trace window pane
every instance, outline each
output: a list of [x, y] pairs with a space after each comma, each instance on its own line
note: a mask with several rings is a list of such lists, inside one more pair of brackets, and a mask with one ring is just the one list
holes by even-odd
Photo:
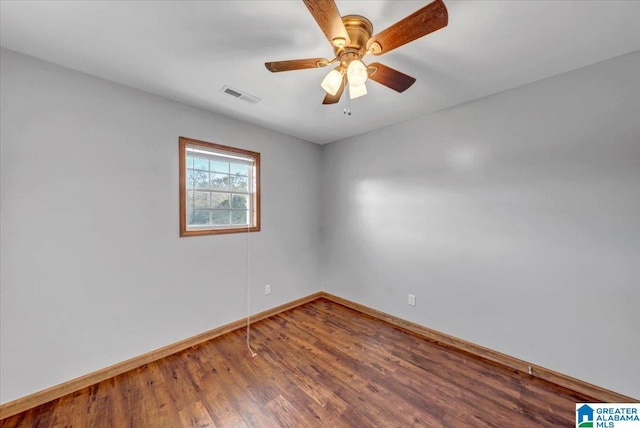
[[223, 193], [212, 193], [212, 208], [226, 208], [228, 209], [230, 205], [229, 200], [229, 194]]
[[187, 170], [187, 187], [193, 188], [192, 187], [194, 186], [195, 182], [195, 174], [193, 170]]
[[218, 190], [229, 190], [229, 175], [225, 174], [212, 173], [210, 181], [210, 188]]
[[248, 195], [234, 195], [236, 194], [232, 195], [231, 204], [231, 208], [236, 209], [244, 209], [248, 208]]
[[225, 162], [216, 160], [211, 160], [210, 162], [211, 164], [211, 168], [210, 166], [211, 171], [219, 172], [224, 173], [229, 173], [229, 162]]
[[247, 212], [246, 210], [242, 210], [240, 211], [232, 211], [231, 215], [232, 219], [232, 224], [237, 225], [247, 225]]
[[228, 210], [214, 210], [213, 213], [213, 224], [220, 225], [229, 225], [230, 223], [229, 218], [230, 220], [230, 211]]
[[189, 225], [205, 225], [209, 224], [209, 219], [210, 221], [209, 215], [210, 211], [208, 210], [196, 210], [190, 213], [192, 214], [189, 217]]
[[187, 170], [187, 183], [188, 187], [192, 188], [196, 187], [197, 188], [207, 188], [209, 180], [209, 173], [203, 171], [195, 170]]
[[209, 162], [207, 159], [199, 158], [194, 158], [194, 168], [196, 169], [205, 170], [209, 170]]
[[193, 162], [193, 157], [189, 156], [186, 158], [186, 162], [187, 168], [193, 169], [193, 165], [194, 161]]
[[[210, 194], [207, 192], [201, 192], [198, 191], [194, 192], [188, 192], [191, 193], [189, 202], [191, 206], [196, 208], [207, 209], [211, 207], [210, 202]], [[195, 197], [193, 197], [193, 193], [195, 193]]]
[[246, 176], [240, 176], [234, 175], [236, 176], [231, 176], [231, 190], [246, 191], [248, 192], [248, 177]]
[[247, 165], [239, 164], [233, 164], [232, 162], [231, 167], [231, 174], [235, 175], [239, 175], [248, 176], [249, 174], [249, 168], [251, 168]]

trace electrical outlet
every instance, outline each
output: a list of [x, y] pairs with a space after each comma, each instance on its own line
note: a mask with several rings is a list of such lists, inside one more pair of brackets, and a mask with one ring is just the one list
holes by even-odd
[[408, 304], [412, 306], [416, 306], [416, 299], [415, 295], [411, 294], [409, 294], [408, 297]]
[[268, 284], [266, 285], [265, 286], [265, 295], [270, 295], [271, 293], [271, 286], [272, 285]]

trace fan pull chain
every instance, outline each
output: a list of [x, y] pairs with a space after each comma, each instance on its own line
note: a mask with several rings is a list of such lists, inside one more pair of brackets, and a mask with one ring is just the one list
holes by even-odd
[[347, 88], [347, 92], [349, 92], [345, 98], [346, 106], [343, 111], [343, 114], [350, 116], [352, 115], [351, 106], [350, 100], [351, 100], [349, 89], [350, 88]]

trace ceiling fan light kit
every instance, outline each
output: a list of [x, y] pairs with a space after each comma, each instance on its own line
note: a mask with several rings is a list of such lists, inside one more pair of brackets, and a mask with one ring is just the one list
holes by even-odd
[[333, 48], [335, 56], [332, 60], [324, 58], [316, 58], [270, 62], [264, 64], [270, 72], [276, 72], [325, 67], [338, 61], [338, 66], [326, 75], [320, 85], [327, 93], [322, 104], [333, 104], [338, 102], [346, 86], [349, 86], [349, 95], [352, 100], [367, 94], [366, 81], [370, 79], [400, 93], [409, 88], [417, 79], [379, 63], [366, 64], [361, 60], [367, 55], [381, 55], [448, 25], [448, 12], [442, 0], [436, 0], [373, 36], [373, 26], [367, 18], [359, 15], [349, 15], [341, 17], [334, 0], [302, 0], [307, 7]]
[[354, 99], [363, 96], [367, 94], [367, 89], [365, 84], [364, 83], [360, 85], [355, 85], [349, 84], [349, 93], [350, 99]]
[[347, 68], [347, 78], [350, 85], [354, 85], [356, 86], [363, 85], [366, 81], [368, 77], [367, 67], [365, 66], [363, 62], [358, 59], [353, 59], [355, 60], [350, 61]]
[[334, 69], [328, 73], [321, 83], [321, 87], [330, 95], [335, 96], [340, 88], [342, 84], [343, 80], [343, 76], [342, 72], [337, 69]]

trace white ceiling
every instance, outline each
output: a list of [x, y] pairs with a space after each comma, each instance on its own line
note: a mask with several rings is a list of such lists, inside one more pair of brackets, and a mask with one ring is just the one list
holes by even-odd
[[[272, 74], [265, 69], [263, 62], [314, 57], [333, 57], [331, 47], [301, 0], [204, 1], [17, 1], [1, 0], [0, 5], [0, 40], [2, 46], [94, 75], [320, 144], [331, 142], [475, 99], [640, 49], [640, 1], [585, 0], [557, 1], [525, 1], [444, 0], [449, 12], [449, 26], [375, 59], [416, 78], [417, 82], [401, 95], [374, 82], [368, 82], [369, 94], [351, 102], [352, 116], [343, 115], [345, 101], [329, 106], [321, 105], [324, 93], [319, 84], [329, 68], [304, 70]], [[349, 1], [335, 0], [341, 14], [359, 14], [371, 19], [376, 33], [420, 8], [430, 1]], [[260, 98], [259, 104], [249, 104], [219, 91], [226, 84]]]

